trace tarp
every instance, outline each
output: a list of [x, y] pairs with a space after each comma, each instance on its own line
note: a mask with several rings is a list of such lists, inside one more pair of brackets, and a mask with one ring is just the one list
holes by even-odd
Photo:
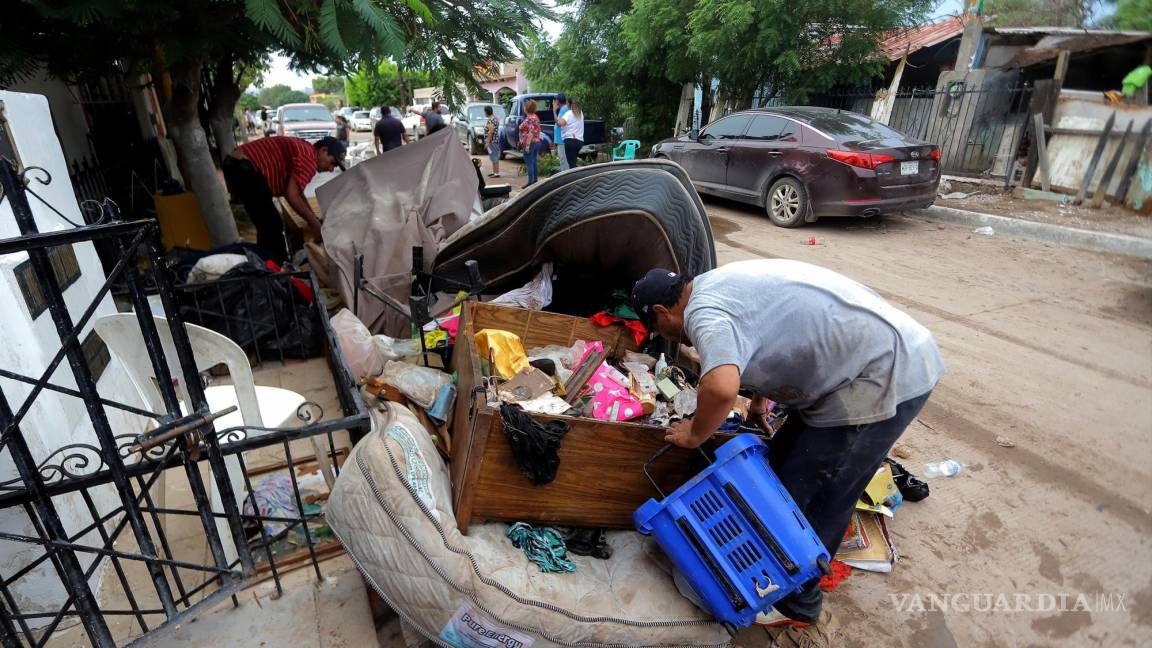
[[[357, 303], [353, 281], [357, 255], [363, 255], [363, 273], [371, 287], [406, 306], [411, 292], [412, 247], [417, 246], [424, 248], [425, 270], [430, 270], [441, 243], [481, 212], [474, 170], [470, 160], [450, 129], [445, 129], [413, 144], [392, 150], [354, 166], [316, 190], [323, 218], [322, 234], [326, 252], [330, 258], [339, 292], [345, 304], [350, 308]], [[359, 297], [356, 315], [371, 331], [397, 337], [408, 337], [410, 323], [408, 319], [362, 291]]]

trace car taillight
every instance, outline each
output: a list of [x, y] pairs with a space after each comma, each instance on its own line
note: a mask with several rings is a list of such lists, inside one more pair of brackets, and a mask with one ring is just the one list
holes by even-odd
[[939, 161], [941, 158], [941, 151], [938, 149], [933, 149], [930, 155], [932, 159]]
[[832, 150], [828, 150], [827, 154], [831, 158], [849, 165], [861, 168], [870, 169], [874, 170], [881, 164], [894, 161], [895, 157], [885, 154]]

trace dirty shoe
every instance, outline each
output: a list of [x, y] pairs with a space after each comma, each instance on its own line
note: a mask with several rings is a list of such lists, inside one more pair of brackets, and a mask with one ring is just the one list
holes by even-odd
[[772, 648], [835, 648], [841, 645], [839, 627], [839, 622], [825, 607], [815, 624], [806, 625], [788, 624], [766, 627], [771, 643], [768, 645]]

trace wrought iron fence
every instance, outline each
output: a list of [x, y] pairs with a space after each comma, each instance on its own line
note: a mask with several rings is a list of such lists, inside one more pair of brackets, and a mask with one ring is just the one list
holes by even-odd
[[[301, 299], [292, 327], [312, 326], [316, 352], [325, 358], [341, 416], [326, 419], [319, 405], [307, 402], [298, 409], [299, 427], [240, 425], [225, 428], [217, 421], [227, 412], [211, 411], [188, 334], [188, 319], [210, 324], [189, 286], [175, 286], [153, 221], [118, 222], [109, 217], [62, 231], [38, 233], [27, 196], [40, 200], [25, 181], [51, 182], [46, 173], [30, 168], [19, 173], [10, 161], [0, 158], [0, 200], [9, 203], [22, 236], [0, 241], [0, 255], [27, 254], [60, 345], [39, 376], [0, 367], [0, 532], [0, 646], [46, 646], [70, 625], [82, 624], [89, 645], [107, 647], [158, 635], [231, 595], [256, 578], [268, 575], [281, 588], [280, 572], [289, 563], [310, 564], [320, 576], [322, 510], [302, 496], [302, 479], [314, 469], [338, 471], [342, 455], [334, 435], [365, 430], [369, 418], [340, 354], [320, 299]], [[114, 283], [123, 281], [144, 344], [137, 352], [148, 357], [159, 407], [107, 392], [109, 373], [98, 379], [92, 369], [100, 359], [85, 351], [84, 336]], [[121, 254], [90, 301], [68, 309], [49, 254], [53, 247], [109, 240]], [[88, 440], [45, 446], [46, 432], [29, 425], [31, 409], [66, 398], [83, 401]], [[253, 295], [284, 285], [318, 294], [311, 274], [283, 273], [260, 278]], [[295, 347], [284, 340], [290, 326], [276, 326], [254, 342], [257, 352], [269, 344], [287, 350]], [[258, 501], [258, 473], [269, 474], [282, 507]], [[229, 326], [256, 325], [255, 310], [247, 315], [223, 308]], [[162, 310], [174, 358], [170, 358], [152, 312]], [[72, 380], [53, 378], [66, 360]], [[305, 546], [298, 552], [284, 552], [285, 539]], [[290, 363], [290, 352], [275, 357]], [[18, 400], [8, 400], [19, 391], [27, 392]]]
[[946, 174], [1009, 179], [1013, 173], [1030, 110], [1033, 88], [1029, 85], [972, 87], [961, 81], [947, 83], [943, 88], [900, 88], [894, 97], [889, 97], [886, 90], [857, 89], [840, 91], [814, 96], [809, 104], [851, 111], [878, 118], [902, 133], [940, 146], [942, 172]]

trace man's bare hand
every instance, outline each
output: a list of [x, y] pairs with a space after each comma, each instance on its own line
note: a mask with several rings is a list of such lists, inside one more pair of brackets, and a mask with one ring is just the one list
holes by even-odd
[[692, 420], [684, 420], [674, 425], [668, 429], [664, 440], [667, 442], [683, 448], [693, 449], [699, 447], [707, 438], [697, 438], [692, 433]]

